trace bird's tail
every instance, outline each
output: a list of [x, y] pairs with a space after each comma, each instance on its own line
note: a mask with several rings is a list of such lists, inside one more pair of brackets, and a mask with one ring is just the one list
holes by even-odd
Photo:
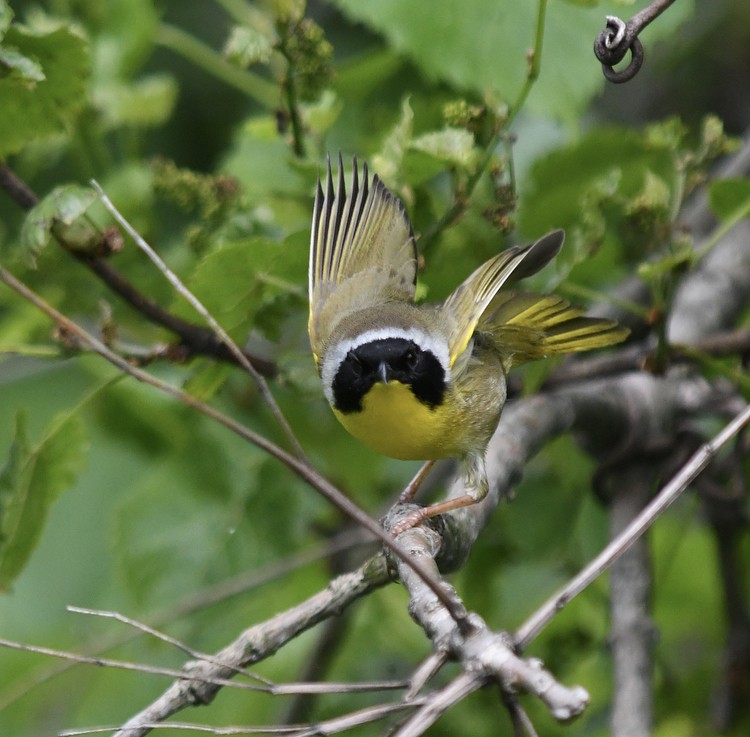
[[585, 316], [583, 310], [570, 304], [567, 300], [555, 295], [546, 296], [536, 294], [510, 291], [497, 294], [477, 325], [477, 332], [489, 340], [512, 366], [532, 360], [573, 352], [590, 350], [619, 343], [627, 337], [629, 330], [618, 325], [615, 321]]

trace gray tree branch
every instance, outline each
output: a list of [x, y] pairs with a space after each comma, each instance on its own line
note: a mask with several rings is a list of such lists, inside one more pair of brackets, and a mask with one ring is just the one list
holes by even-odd
[[[378, 556], [351, 573], [342, 575], [331, 581], [327, 588], [296, 606], [244, 631], [238, 638], [208, 661], [192, 661], [184, 667], [185, 679], [175, 682], [155, 701], [125, 723], [116, 733], [116, 737], [141, 737], [151, 731], [153, 723], [162, 722], [188, 706], [210, 703], [220, 689], [207, 681], [208, 673], [223, 673], [225, 678], [234, 678], [238, 667], [246, 667], [269, 657], [290, 640], [323, 620], [335, 615], [354, 601], [391, 580], [382, 557]], [[218, 667], [217, 662], [226, 664]]]
[[[642, 737], [650, 733], [653, 718], [652, 673], [653, 669], [652, 650], [655, 635], [653, 623], [650, 617], [651, 565], [648, 536], [643, 535], [613, 564], [610, 575], [610, 610], [611, 622], [609, 639], [613, 662], [614, 679], [617, 685], [613, 693], [613, 703], [610, 721], [613, 737]], [[618, 467], [614, 474], [613, 489], [609, 507], [610, 517], [610, 536], [614, 539], [624, 531], [645, 505], [652, 493], [653, 467], [647, 463], [633, 463]]]

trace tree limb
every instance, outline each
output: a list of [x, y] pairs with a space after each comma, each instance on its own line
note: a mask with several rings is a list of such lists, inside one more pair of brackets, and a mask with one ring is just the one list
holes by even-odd
[[[374, 589], [388, 583], [391, 579], [382, 556], [378, 556], [351, 573], [338, 576], [323, 590], [296, 606], [244, 631], [236, 640], [216, 654], [211, 661], [193, 661], [185, 665], [186, 680], [177, 681], [155, 701], [130, 719], [117, 732], [115, 737], [144, 737], [150, 730], [149, 724], [160, 723], [188, 706], [211, 703], [219, 689], [208, 679], [234, 677], [237, 667], [247, 667], [272, 655], [291, 639], [323, 620], [337, 614], [344, 608]], [[217, 666], [214, 661], [225, 663], [224, 667]]]
[[[650, 733], [653, 716], [652, 686], [654, 627], [650, 617], [651, 565], [648, 537], [642, 534], [612, 566], [610, 573], [610, 610], [611, 622], [609, 640], [614, 667], [615, 686], [610, 721], [612, 737], [644, 737]], [[654, 469], [650, 463], [631, 462], [618, 467], [610, 474], [613, 487], [609, 501], [610, 537], [615, 540], [635, 519], [651, 496]]]

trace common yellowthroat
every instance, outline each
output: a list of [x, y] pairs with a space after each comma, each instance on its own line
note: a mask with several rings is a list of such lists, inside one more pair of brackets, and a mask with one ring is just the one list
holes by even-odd
[[416, 305], [417, 250], [414, 234], [404, 207], [375, 174], [370, 184], [366, 163], [360, 180], [356, 159], [353, 163], [351, 191], [347, 197], [341, 157], [336, 187], [329, 160], [325, 189], [318, 180], [313, 212], [309, 269], [309, 333], [311, 346], [326, 397], [339, 421], [350, 433], [375, 450], [394, 458], [428, 460], [456, 457], [462, 461], [467, 495], [429, 508], [419, 519], [477, 502], [488, 494], [485, 453], [506, 401], [506, 374], [511, 367], [532, 359], [607, 346], [622, 341], [629, 332], [612, 321], [582, 316], [582, 311], [561, 298], [500, 289], [507, 283], [534, 274], [554, 258], [563, 244], [564, 232], [554, 230], [530, 245], [510, 247], [481, 265], [440, 304]]

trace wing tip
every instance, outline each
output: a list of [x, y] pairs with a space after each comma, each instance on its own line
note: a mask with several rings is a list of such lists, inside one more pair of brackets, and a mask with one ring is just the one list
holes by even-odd
[[555, 229], [545, 234], [529, 245], [525, 247], [526, 251], [524, 256], [511, 275], [510, 282], [513, 283], [533, 275], [550, 263], [559, 253], [563, 246], [566, 232], [562, 229]]
[[[344, 158], [340, 151], [337, 156], [326, 155], [325, 184], [322, 175], [318, 177], [314, 200], [310, 249], [309, 290], [311, 297], [318, 284], [338, 281], [341, 275], [356, 267], [362, 255], [354, 255], [356, 242], [382, 238], [387, 241], [393, 237], [393, 226], [396, 220], [402, 222], [404, 239], [400, 242], [408, 248], [408, 258], [417, 264], [417, 248], [413, 228], [403, 203], [384, 183], [376, 173], [371, 178], [367, 162], [360, 162], [356, 156], [351, 157], [351, 189], [347, 195]], [[334, 175], [334, 159], [337, 158], [338, 170]], [[398, 255], [399, 262], [405, 257], [406, 251]], [[415, 266], [412, 283], [416, 282]], [[387, 247], [393, 251], [393, 244]]]

